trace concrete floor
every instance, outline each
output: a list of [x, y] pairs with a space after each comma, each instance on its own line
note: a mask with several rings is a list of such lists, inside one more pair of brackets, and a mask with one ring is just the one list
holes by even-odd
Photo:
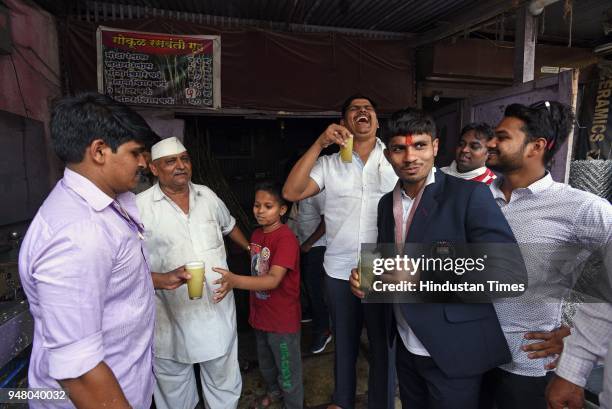
[[[330, 403], [334, 385], [333, 368], [333, 352], [335, 347], [333, 340], [322, 353], [316, 355], [309, 353], [310, 341], [310, 323], [302, 324], [302, 356], [305, 402], [307, 408], [325, 408]], [[250, 407], [256, 399], [265, 393], [265, 384], [259, 372], [257, 365], [256, 348], [253, 334], [249, 331], [239, 333], [239, 359], [242, 367], [248, 362], [248, 368], [242, 372], [243, 382], [242, 396], [239, 403], [239, 409], [245, 409]], [[362, 335], [362, 341], [357, 366], [357, 395], [356, 409], [367, 408], [367, 387], [368, 367], [366, 355], [367, 351], [367, 342], [364, 331]], [[282, 406], [277, 404], [270, 407], [276, 409]], [[401, 407], [398, 399], [396, 399], [396, 407]]]

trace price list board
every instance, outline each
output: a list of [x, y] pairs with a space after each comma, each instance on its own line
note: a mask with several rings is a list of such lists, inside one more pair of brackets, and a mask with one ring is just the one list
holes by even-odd
[[107, 95], [120, 102], [133, 105], [174, 106], [200, 108], [221, 108], [220, 83], [220, 36], [195, 35], [191, 36], [129, 31], [99, 26], [97, 33], [97, 63], [98, 91]]

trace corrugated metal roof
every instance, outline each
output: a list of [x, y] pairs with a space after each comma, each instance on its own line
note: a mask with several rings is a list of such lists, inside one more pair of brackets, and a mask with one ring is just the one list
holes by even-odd
[[[403, 37], [411, 35], [421, 39], [418, 44], [428, 43], [429, 32], [443, 31], [436, 39], [468, 30], [502, 14], [506, 15], [506, 34], [512, 35], [514, 23], [513, 15], [515, 8], [528, 0], [294, 0], [107, 0], [103, 1], [53, 0], [34, 0], [55, 15], [75, 15], [95, 12], [95, 19], [105, 20], [128, 14], [134, 18], [149, 16], [158, 16], [197, 21], [207, 24], [232, 27], [241, 26], [255, 26], [275, 30], [302, 31], [342, 31], [368, 35], [372, 37]], [[602, 23], [612, 15], [610, 0], [576, 0], [571, 2], [573, 9], [572, 37], [583, 44], [595, 43], [604, 37]], [[547, 7], [543, 16], [538, 19], [545, 28], [539, 32], [542, 38], [562, 39], [569, 38], [569, 21], [563, 19], [563, 9], [566, 2], [562, 0]], [[479, 20], [475, 16], [484, 16]]]
[[150, 1], [136, 0], [128, 3], [152, 7], [185, 11], [194, 11], [203, 14], [286, 23], [303, 24], [367, 30], [412, 33], [418, 33], [433, 27], [437, 23], [460, 11], [477, 5], [482, 0], [379, 0], [375, 1], [369, 0], [213, 0], [203, 1], [181, 0], [154, 0]]
[[[307, 0], [134, 0], [109, 0], [97, 2], [90, 1], [82, 2], [71, 0], [60, 2], [52, 0], [37, 0], [36, 2], [55, 14], [71, 14], [72, 9], [83, 9], [82, 3], [92, 4], [99, 3], [143, 7], [233, 18], [290, 24], [299, 24], [363, 30], [371, 30], [404, 33], [419, 33], [435, 26], [460, 11], [471, 8], [483, 2], [482, 0]], [[508, 9], [513, 3], [508, 0]]]

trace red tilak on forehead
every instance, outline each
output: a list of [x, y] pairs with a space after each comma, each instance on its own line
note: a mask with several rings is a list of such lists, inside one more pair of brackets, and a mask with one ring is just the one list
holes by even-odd
[[412, 134], [409, 134], [405, 135], [405, 144], [408, 145], [412, 145], [413, 141], [413, 136]]

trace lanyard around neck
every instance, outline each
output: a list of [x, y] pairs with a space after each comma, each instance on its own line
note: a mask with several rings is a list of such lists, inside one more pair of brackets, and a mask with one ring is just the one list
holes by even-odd
[[393, 191], [393, 212], [395, 224], [395, 243], [398, 248], [398, 250], [402, 248], [404, 244], [415, 214], [417, 208], [420, 202], [422, 196], [425, 189], [426, 185], [421, 188], [414, 199], [407, 219], [405, 223], [405, 229], [401, 230], [404, 226], [403, 215], [402, 192], [401, 180], [398, 181]]
[[130, 227], [130, 229], [136, 232], [140, 240], [144, 240], [143, 231], [144, 233], [144, 227], [141, 223], [137, 223], [121, 205], [118, 201], [114, 200], [111, 205], [114, 211], [122, 217], [127, 222]]

